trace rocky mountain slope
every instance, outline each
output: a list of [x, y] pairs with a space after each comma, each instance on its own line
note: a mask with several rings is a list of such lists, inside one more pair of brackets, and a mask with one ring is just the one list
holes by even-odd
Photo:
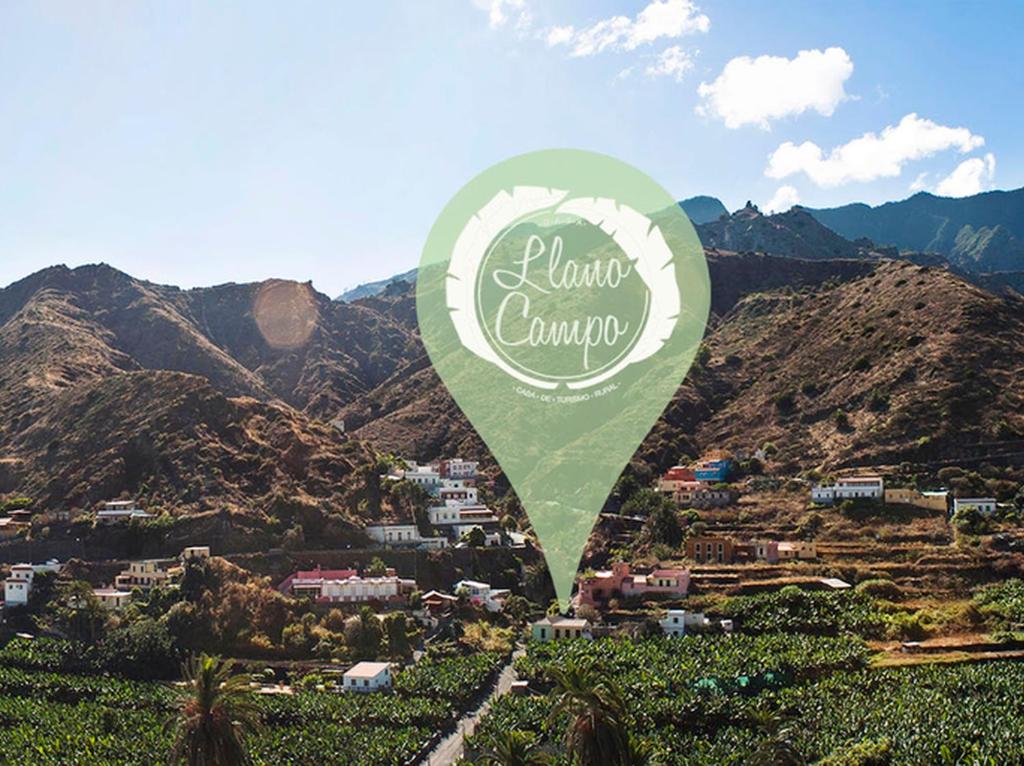
[[70, 270], [63, 267], [44, 270], [0, 292], [0, 492], [19, 491], [42, 501], [86, 505], [123, 492], [147, 495], [151, 501], [196, 508], [219, 504], [250, 508], [275, 491], [338, 501], [347, 490], [345, 476], [369, 458], [364, 448], [346, 443], [337, 430], [325, 424], [340, 408], [384, 381], [413, 355], [415, 335], [392, 318], [366, 307], [335, 303], [304, 285], [277, 281], [254, 285], [231, 285], [187, 291], [145, 283], [103, 265]]
[[[965, 444], [1024, 438], [1024, 300], [1017, 295], [997, 297], [944, 270], [902, 261], [805, 261], [766, 256], [709, 253], [715, 315], [707, 337], [707, 361], [696, 366], [637, 455], [660, 468], [714, 446], [751, 451], [769, 442], [775, 446], [772, 460], [787, 471], [915, 460], [928, 461], [957, 456]], [[342, 411], [356, 434], [383, 448], [421, 457], [482, 450], [481, 444], [423, 358]]]
[[849, 239], [865, 237], [877, 243], [922, 252], [937, 252], [948, 257], [954, 264], [973, 272], [1024, 271], [1024, 188], [1010, 191], [994, 191], [961, 198], [945, 198], [922, 192], [902, 201], [887, 203], [874, 207], [859, 203], [828, 209], [809, 210], [817, 220], [840, 235]]

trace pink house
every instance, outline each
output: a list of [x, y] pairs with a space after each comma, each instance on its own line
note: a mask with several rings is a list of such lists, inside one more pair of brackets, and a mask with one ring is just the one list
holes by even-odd
[[613, 563], [611, 570], [596, 571], [592, 576], [580, 578], [577, 599], [578, 603], [594, 606], [613, 597], [672, 596], [683, 596], [687, 594], [690, 575], [688, 569], [659, 569], [646, 573], [631, 573], [630, 565], [625, 563]]

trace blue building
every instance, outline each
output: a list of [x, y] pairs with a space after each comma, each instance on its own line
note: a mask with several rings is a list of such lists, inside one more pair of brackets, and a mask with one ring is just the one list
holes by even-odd
[[722, 458], [699, 461], [693, 468], [697, 481], [713, 483], [718, 483], [727, 481], [732, 469], [732, 460], [728, 458]]

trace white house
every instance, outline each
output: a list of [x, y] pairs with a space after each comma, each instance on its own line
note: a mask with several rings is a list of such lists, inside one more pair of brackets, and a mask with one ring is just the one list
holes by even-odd
[[451, 459], [441, 460], [438, 464], [438, 470], [442, 477], [448, 479], [468, 479], [475, 478], [477, 474], [478, 462], [474, 461], [466, 460], [457, 457]]
[[346, 691], [365, 692], [372, 692], [384, 689], [390, 689], [392, 685], [391, 663], [382, 662], [368, 662], [364, 661], [358, 663], [345, 673], [343, 677], [343, 687]]
[[6, 605], [23, 605], [27, 603], [31, 592], [34, 580], [36, 574], [47, 572], [59, 573], [62, 566], [55, 558], [43, 564], [31, 564], [25, 563], [12, 565], [10, 575], [4, 582], [4, 601]]
[[131, 593], [128, 591], [120, 590], [116, 588], [97, 588], [93, 590], [93, 594], [102, 606], [113, 611], [119, 611], [127, 606], [131, 600]]
[[395, 478], [403, 479], [409, 481], [418, 485], [429, 492], [434, 493], [440, 485], [441, 481], [440, 473], [435, 467], [427, 465], [419, 465], [411, 461], [407, 461], [406, 468], [400, 469], [394, 474]]
[[585, 619], [567, 617], [560, 615], [556, 615], [543, 618], [533, 623], [531, 632], [534, 639], [543, 642], [564, 639], [579, 639], [592, 640], [591, 623]]
[[884, 497], [884, 481], [882, 477], [877, 475], [863, 475], [839, 478], [832, 484], [813, 485], [811, 492], [812, 501], [821, 504], [832, 504], [846, 500], [864, 499], [881, 501]]
[[685, 635], [686, 629], [685, 623], [686, 611], [681, 609], [671, 609], [666, 612], [666, 616], [658, 622], [662, 630], [665, 635], [675, 637]]
[[494, 589], [487, 583], [470, 580], [461, 580], [453, 588], [453, 593], [465, 592], [471, 603], [483, 606], [490, 612], [499, 612], [503, 609], [505, 601], [511, 593], [508, 589]]
[[130, 561], [128, 568], [116, 576], [114, 582], [114, 587], [119, 590], [129, 591], [137, 587], [145, 591], [149, 590], [155, 587], [164, 587], [177, 582], [183, 572], [183, 568], [179, 566], [166, 567], [161, 560]]
[[154, 515], [138, 508], [134, 500], [116, 500], [105, 502], [103, 508], [97, 512], [96, 517], [98, 523], [109, 524], [135, 519], [141, 520], [154, 518]]
[[444, 480], [443, 484], [438, 488], [437, 493], [438, 498], [446, 504], [467, 505], [476, 505], [478, 502], [478, 493], [476, 487], [467, 484], [460, 480], [456, 481]]
[[210, 558], [211, 550], [209, 546], [189, 546], [184, 548], [181, 557], [181, 561], [197, 560], [201, 560]]
[[962, 509], [969, 508], [975, 508], [981, 513], [986, 515], [994, 513], [997, 506], [997, 502], [995, 498], [954, 498], [954, 513]]
[[496, 524], [500, 521], [486, 505], [445, 505], [428, 508], [428, 517], [432, 526], [443, 526], [463, 524]]
[[374, 541], [384, 545], [416, 545], [423, 539], [416, 524], [386, 524], [384, 525], [370, 525], [365, 528], [366, 535]]

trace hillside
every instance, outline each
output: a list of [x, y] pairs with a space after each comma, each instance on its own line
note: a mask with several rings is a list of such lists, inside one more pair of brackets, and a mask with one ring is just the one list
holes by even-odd
[[762, 252], [794, 258], [816, 259], [858, 258], [867, 255], [868, 248], [845, 239], [824, 226], [804, 209], [796, 207], [787, 212], [766, 216], [748, 202], [745, 207], [727, 216], [699, 225], [697, 229], [703, 245], [707, 247], [741, 252], [748, 251]]
[[690, 219], [693, 224], [697, 225], [717, 220], [722, 216], [728, 214], [728, 210], [720, 200], [714, 197], [704, 195], [700, 195], [680, 201], [679, 205]]
[[106, 266], [51, 268], [0, 290], [0, 492], [21, 491], [47, 503], [87, 505], [124, 492], [192, 509], [219, 505], [241, 508], [259, 507], [275, 491], [333, 502], [341, 499], [353, 466], [370, 459], [364, 448], [346, 443], [337, 430], [318, 421], [332, 419], [340, 406], [370, 390], [398, 369], [415, 345], [414, 335], [395, 321], [367, 307], [335, 303], [304, 285], [277, 281], [254, 285], [230, 285], [186, 291], [142, 282]]
[[[707, 336], [708, 362], [694, 369], [637, 455], [660, 468], [715, 445], [751, 451], [769, 441], [778, 448], [772, 460], [787, 471], [957, 456], [965, 444], [1024, 437], [1024, 301], [1018, 296], [998, 298], [946, 271], [905, 262], [805, 261], [760, 255], [709, 254], [715, 318]], [[422, 457], [480, 449], [479, 441], [423, 359], [342, 411], [354, 433], [380, 447]], [[847, 424], [839, 425], [834, 413], [842, 408]]]
[[809, 211], [818, 221], [847, 239], [867, 238], [879, 244], [894, 245], [901, 249], [944, 254], [955, 264], [967, 270], [983, 272], [1024, 270], [1024, 188], [1011, 191], [994, 191], [961, 198], [945, 198], [922, 192], [904, 200], [873, 207], [860, 203], [827, 209], [813, 209]]

